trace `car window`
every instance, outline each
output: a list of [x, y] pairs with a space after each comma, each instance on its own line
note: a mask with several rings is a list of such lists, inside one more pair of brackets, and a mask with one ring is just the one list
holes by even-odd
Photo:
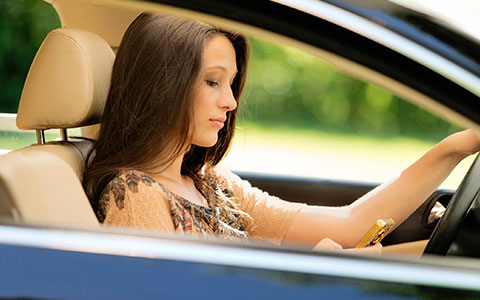
[[[15, 123], [16, 113], [24, 82], [28, 71], [37, 50], [40, 46], [47, 33], [53, 29], [60, 27], [60, 22], [57, 14], [51, 4], [41, 1], [0, 1], [0, 50], [0, 88], [2, 92], [0, 96], [0, 153], [4, 153], [9, 151], [27, 146], [36, 142], [36, 134], [32, 131], [22, 131], [18, 130]], [[51, 140], [59, 137], [59, 133], [55, 131], [47, 131], [46, 140]]]
[[[251, 37], [252, 54], [247, 88], [241, 107], [234, 144], [224, 164], [233, 170], [371, 182], [382, 182], [394, 176], [420, 156], [442, 138], [460, 129], [447, 122], [375, 85], [363, 82], [344, 74], [320, 59], [295, 48], [283, 46]], [[29, 2], [5, 1], [0, 3], [3, 21], [0, 25], [0, 35], [9, 37], [15, 32], [15, 39], [4, 39], [0, 49], [0, 63], [3, 67], [0, 80], [4, 92], [0, 97], [0, 154], [36, 143], [34, 131], [20, 131], [15, 126], [15, 114], [25, 78], [36, 51], [49, 31], [61, 26], [58, 17], [52, 6], [41, 1]], [[457, 186], [471, 160], [467, 159], [441, 186], [453, 188]], [[58, 130], [46, 131], [46, 140], [59, 138]], [[69, 130], [70, 135], [80, 135], [79, 131]]]
[[[343, 73], [317, 57], [297, 49], [272, 43], [256, 38], [251, 38], [252, 53], [248, 85], [243, 101], [233, 147], [223, 163], [232, 170], [324, 178], [328, 179], [380, 183], [398, 174], [446, 136], [462, 129], [450, 123], [376, 85], [359, 80]], [[456, 188], [474, 158], [468, 158], [460, 165], [441, 186], [447, 188]]]

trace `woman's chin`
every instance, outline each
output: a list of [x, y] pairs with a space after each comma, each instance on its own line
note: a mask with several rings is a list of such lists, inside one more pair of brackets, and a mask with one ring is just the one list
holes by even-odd
[[216, 139], [206, 139], [201, 141], [197, 141], [193, 143], [195, 145], [201, 147], [207, 147], [205, 148], [213, 147], [218, 141], [218, 137], [214, 138]]

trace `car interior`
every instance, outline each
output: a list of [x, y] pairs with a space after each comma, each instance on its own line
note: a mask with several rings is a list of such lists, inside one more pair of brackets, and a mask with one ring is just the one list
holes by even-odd
[[[1, 157], [2, 199], [8, 199], [8, 203], [3, 203], [2, 214], [9, 213], [12, 217], [27, 222], [54, 224], [99, 226], [83, 190], [80, 180], [84, 167], [86, 154], [92, 142], [86, 140], [77, 140], [68, 138], [66, 132], [68, 128], [90, 125], [99, 122], [108, 89], [109, 77], [114, 58], [113, 51], [107, 43], [97, 35], [88, 31], [62, 28], [50, 32], [39, 50], [30, 70], [22, 95], [17, 116], [17, 126], [22, 129], [37, 131], [40, 144], [11, 152]], [[63, 140], [45, 143], [42, 131], [53, 128], [63, 130]], [[51, 188], [50, 183], [55, 183], [55, 189]]]
[[[128, 24], [145, 8], [137, 4], [126, 3], [113, 7], [92, 4], [88, 1], [55, 0], [53, 5], [59, 15], [63, 27], [50, 32], [39, 49], [28, 73], [20, 102], [16, 121], [19, 129], [37, 131], [37, 144], [5, 154], [0, 156], [0, 216], [18, 222], [60, 226], [101, 227], [82, 188], [81, 180], [86, 155], [92, 144], [88, 138], [93, 138], [100, 122], [109, 84], [109, 78], [117, 47]], [[241, 177], [248, 180], [254, 185], [286, 200], [307, 202], [316, 205], [347, 205], [376, 186], [375, 185], [318, 179], [239, 173]], [[406, 221], [383, 241], [385, 254], [394, 253], [417, 256], [421, 255], [435, 224], [428, 224], [429, 212], [437, 201], [446, 205], [452, 195], [451, 190], [438, 190]], [[338, 56], [262, 30], [243, 25], [246, 34], [252, 34], [280, 41], [304, 49], [325, 59], [343, 71], [380, 85], [418, 103], [425, 103], [435, 110], [441, 110], [425, 96], [384, 76]], [[239, 26], [232, 22], [166, 7], [164, 12], [191, 16], [226, 26]], [[44, 130], [57, 129], [61, 131], [61, 140], [45, 141]], [[68, 137], [68, 129], [83, 127], [83, 137]], [[152, 7], [152, 11], [158, 11], [160, 7]], [[443, 115], [451, 113], [442, 111]]]

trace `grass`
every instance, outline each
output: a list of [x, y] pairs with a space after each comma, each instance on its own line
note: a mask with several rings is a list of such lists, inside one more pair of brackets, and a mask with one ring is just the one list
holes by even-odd
[[[263, 125], [244, 123], [238, 126], [232, 148], [229, 154], [222, 164], [231, 170], [317, 177], [321, 178], [380, 183], [394, 177], [434, 146], [435, 142], [406, 137], [396, 137], [384, 138], [354, 135], [330, 133], [303, 128], [294, 128], [286, 125], [270, 127]], [[37, 142], [34, 132], [0, 132], [0, 149], [14, 150]], [[440, 187], [446, 188], [456, 188], [474, 159], [471, 157], [466, 159], [458, 166]], [[46, 135], [46, 140], [52, 140], [59, 137], [58, 131], [49, 131]], [[69, 131], [69, 134], [78, 135], [79, 131]]]

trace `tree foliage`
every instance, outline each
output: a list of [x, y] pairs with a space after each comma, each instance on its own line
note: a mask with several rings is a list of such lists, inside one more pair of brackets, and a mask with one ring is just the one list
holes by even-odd
[[311, 128], [318, 128], [322, 130], [347, 132], [348, 133], [362, 133], [380, 136], [396, 136], [400, 135], [415, 136], [437, 139], [459, 129], [423, 109], [412, 104], [373, 84], [366, 83], [343, 73], [317, 57], [291, 47], [281, 46], [251, 38], [252, 53], [247, 94], [245, 101], [249, 108], [246, 118], [257, 123], [288, 122]]
[[24, 82], [26, 78], [28, 70], [37, 50], [45, 37], [50, 30], [60, 27], [60, 21], [55, 11], [51, 5], [43, 1], [33, 0], [0, 0], [0, 89], [2, 92], [0, 95], [0, 112], [16, 112]]

